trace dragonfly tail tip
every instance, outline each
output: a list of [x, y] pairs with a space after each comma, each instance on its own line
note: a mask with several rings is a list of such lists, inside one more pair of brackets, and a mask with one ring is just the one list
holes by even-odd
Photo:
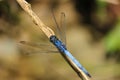
[[87, 76], [91, 78], [92, 77], [89, 73], [86, 75], [89, 75]]

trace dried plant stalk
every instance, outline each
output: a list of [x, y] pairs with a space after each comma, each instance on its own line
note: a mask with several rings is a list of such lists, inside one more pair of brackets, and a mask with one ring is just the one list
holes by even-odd
[[33, 19], [34, 23], [45, 33], [48, 38], [53, 35], [55, 35], [53, 30], [45, 25], [40, 19], [33, 11], [31, 8], [31, 5], [27, 2], [24, 0], [17, 0], [17, 1], [22, 8], [23, 8], [25, 12], [27, 12], [29, 16]]

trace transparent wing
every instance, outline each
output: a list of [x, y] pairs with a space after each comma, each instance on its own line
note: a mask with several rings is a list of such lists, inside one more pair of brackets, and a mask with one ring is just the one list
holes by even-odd
[[24, 51], [23, 54], [30, 55], [32, 55], [42, 53], [58, 53], [58, 51], [54, 46], [46, 44], [36, 43], [24, 41], [20, 41], [20, 46], [23, 51]]
[[65, 13], [63, 12], [61, 12], [61, 17], [60, 24], [61, 28], [60, 29], [61, 33], [61, 37], [62, 41], [66, 44], [66, 26], [65, 17]]
[[62, 42], [64, 42], [65, 45], [66, 43], [66, 33], [65, 32], [66, 28], [65, 25], [66, 27], [65, 22], [65, 13], [63, 12], [62, 11], [61, 16], [60, 20], [61, 18], [60, 23], [60, 27], [58, 24], [55, 16], [53, 11], [52, 9], [52, 14], [54, 21], [56, 25], [56, 29], [59, 37]]

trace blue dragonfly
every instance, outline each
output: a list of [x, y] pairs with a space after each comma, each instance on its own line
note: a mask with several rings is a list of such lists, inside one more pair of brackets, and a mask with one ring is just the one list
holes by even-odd
[[[49, 50], [43, 48], [45, 47], [46, 48], [44, 45], [45, 44], [40, 44], [23, 41], [20, 41], [20, 43], [25, 45], [34, 46], [41, 48], [42, 48], [42, 51], [36, 51], [36, 53], [40, 53], [38, 52], [43, 53], [41, 52], [46, 53], [57, 53], [57, 52], [61, 53], [61, 54], [63, 57], [72, 68], [78, 75], [82, 80], [89, 80], [89, 79], [91, 76], [88, 72], [79, 62], [67, 49], [66, 44], [65, 46], [66, 40], [65, 35], [62, 35], [65, 34], [65, 31], [62, 31], [58, 25], [55, 17], [53, 12], [52, 12], [54, 20], [56, 24], [59, 34], [61, 34], [60, 36], [64, 37], [60, 39], [59, 39], [55, 36], [57, 35], [53, 35], [49, 37], [51, 38], [49, 39], [52, 44], [56, 47], [58, 51], [55, 51], [51, 49], [52, 48], [48, 46], [50, 45], [46, 45], [49, 47]], [[63, 12], [61, 15], [61, 23], [65, 22], [63, 21], [65, 20], [64, 17], [65, 19], [65, 15]], [[28, 52], [28, 54], [33, 53], [35, 53], [35, 51], [30, 51], [32, 52]], [[65, 42], [64, 44], [62, 41], [62, 40]], [[63, 25], [65, 24], [61, 24]]]

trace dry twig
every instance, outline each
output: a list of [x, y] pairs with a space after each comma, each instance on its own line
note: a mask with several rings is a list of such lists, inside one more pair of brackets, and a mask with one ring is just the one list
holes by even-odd
[[26, 12], [29, 14], [29, 17], [30, 15], [36, 25], [45, 33], [48, 38], [53, 35], [55, 35], [52, 29], [51, 29], [44, 24], [36, 14], [32, 11], [31, 6], [29, 3], [24, 0], [17, 0], [17, 1], [24, 10]]

